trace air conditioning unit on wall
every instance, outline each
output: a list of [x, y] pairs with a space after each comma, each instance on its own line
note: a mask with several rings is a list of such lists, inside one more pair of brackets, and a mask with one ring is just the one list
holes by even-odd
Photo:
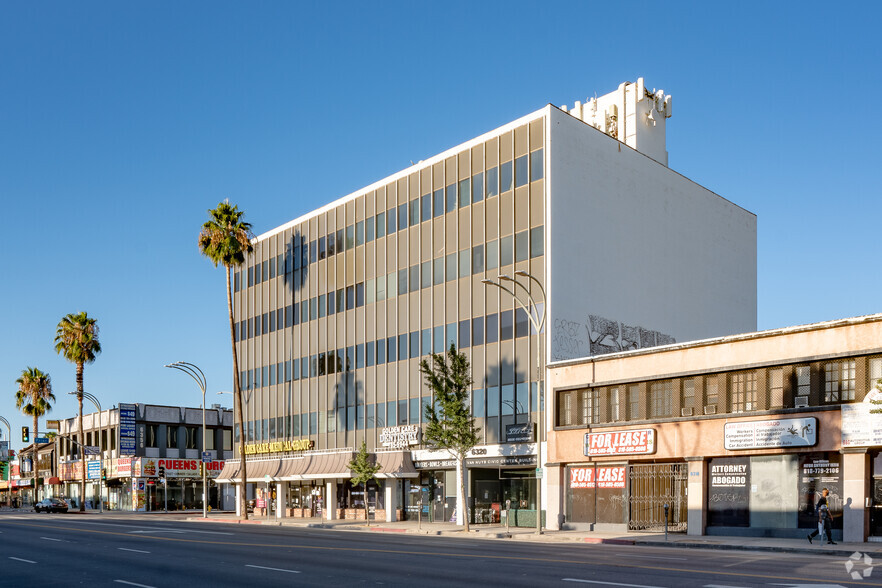
[[807, 396], [795, 396], [794, 399], [794, 408], [807, 408], [809, 405], [809, 400]]
[[716, 414], [717, 410], [717, 409], [716, 405], [708, 405], [704, 407], [704, 413], [705, 415], [709, 415]]
[[681, 416], [684, 417], [693, 416], [693, 408], [689, 407], [683, 407], [685, 408], [681, 408]]

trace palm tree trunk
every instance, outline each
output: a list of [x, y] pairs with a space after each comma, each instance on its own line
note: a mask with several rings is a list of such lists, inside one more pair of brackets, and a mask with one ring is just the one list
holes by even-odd
[[[34, 482], [33, 493], [33, 501], [36, 506], [37, 499], [37, 446], [36, 439], [38, 435], [38, 418], [35, 412], [33, 419], [33, 431], [32, 446], [33, 450], [32, 465]], [[36, 409], [36, 402], [35, 407]]]
[[238, 509], [244, 519], [248, 520], [247, 505], [247, 481], [245, 451], [245, 426], [243, 412], [243, 398], [240, 384], [233, 309], [232, 303], [231, 266], [226, 266], [226, 279], [228, 310], [232, 349], [234, 401], [236, 416], [239, 426], [239, 449], [241, 482]]
[[80, 498], [79, 511], [84, 513], [85, 509], [86, 477], [86, 469], [84, 445], [85, 443], [85, 436], [83, 426], [83, 363], [79, 361], [76, 365], [76, 376], [78, 408], [78, 428], [80, 436], [80, 440], [79, 450], [81, 467]]

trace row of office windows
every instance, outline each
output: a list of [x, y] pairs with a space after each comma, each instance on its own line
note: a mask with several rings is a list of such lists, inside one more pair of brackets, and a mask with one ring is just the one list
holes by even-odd
[[460, 278], [464, 278], [493, 269], [540, 256], [544, 254], [544, 228], [540, 226], [468, 249], [403, 269], [299, 302], [281, 309], [270, 311], [259, 316], [237, 322], [235, 330], [237, 341], [242, 341], [278, 330], [395, 297]]
[[[189, 449], [201, 449], [201, 427], [193, 426], [175, 426], [171, 425], [165, 426], [164, 436], [161, 432], [161, 426], [157, 424], [146, 424], [145, 429], [145, 447], [174, 449], [178, 448]], [[222, 442], [222, 447], [217, 447], [215, 434], [218, 429], [206, 428], [205, 443], [205, 450], [212, 450], [221, 449], [225, 451], [232, 451], [232, 430], [226, 428], [221, 430]]]
[[454, 211], [499, 194], [544, 177], [543, 148], [528, 154], [478, 173], [406, 203], [308, 242], [305, 237], [295, 237], [292, 253], [279, 255], [246, 268], [244, 285], [241, 270], [234, 273], [234, 290], [238, 293], [243, 287], [250, 287], [309, 265], [337, 254]]
[[[368, 342], [240, 372], [240, 387], [246, 390], [309, 378], [347, 372], [357, 369], [415, 358], [433, 353], [443, 353], [453, 343], [460, 349], [524, 337], [536, 333], [526, 313], [522, 308], [487, 315]], [[538, 311], [542, 312], [541, 304]]]
[[855, 401], [858, 381], [856, 377], [858, 364], [862, 362], [867, 374], [866, 381], [860, 383], [864, 392], [873, 388], [882, 375], [882, 358], [859, 358], [853, 359], [776, 367], [703, 376], [623, 385], [558, 391], [555, 425], [562, 427], [664, 418], [697, 416], [703, 414], [734, 413], [839, 404]]
[[[430, 396], [384, 402], [344, 406], [326, 410], [247, 421], [246, 426], [246, 441], [262, 441], [344, 431], [352, 431], [406, 425], [418, 425], [424, 422], [426, 406], [431, 402]], [[537, 383], [520, 383], [515, 385], [508, 385], [472, 390], [470, 402], [473, 416], [480, 419], [521, 415], [521, 420], [526, 421], [527, 410], [536, 413], [538, 404]]]

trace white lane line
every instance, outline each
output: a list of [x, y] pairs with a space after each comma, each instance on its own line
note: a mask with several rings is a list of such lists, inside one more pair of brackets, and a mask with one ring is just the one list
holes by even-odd
[[35, 564], [38, 562], [34, 561], [20, 558], [10, 556], [9, 559], [27, 563]]
[[136, 587], [143, 588], [155, 588], [155, 587], [147, 585], [136, 583], [118, 579], [117, 578], [114, 582]]
[[147, 554], [150, 554], [151, 552], [143, 550], [134, 549], [126, 548], [118, 548], [118, 550]]
[[597, 581], [581, 579], [569, 578], [564, 578], [561, 580], [567, 582], [571, 582], [606, 585], [626, 587], [629, 588], [664, 588], [664, 587], [644, 585], [640, 585], [623, 583], [612, 582], [602, 581]]
[[299, 571], [291, 570], [268, 567], [255, 565], [246, 564], [245, 568], [246, 567], [261, 569], [275, 571], [291, 573], [302, 573]]
[[44, 540], [45, 540], [61, 542], [64, 542], [64, 540], [56, 538], [46, 537], [39, 537]]

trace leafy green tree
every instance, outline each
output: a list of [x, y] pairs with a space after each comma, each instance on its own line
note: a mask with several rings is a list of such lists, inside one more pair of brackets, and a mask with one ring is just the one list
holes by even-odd
[[[23, 414], [33, 417], [33, 432], [34, 438], [38, 437], [38, 420], [52, 409], [50, 402], [55, 402], [55, 397], [52, 392], [51, 380], [49, 374], [43, 372], [35, 367], [28, 367], [22, 371], [21, 375], [16, 381], [18, 388], [15, 395], [16, 407], [21, 410]], [[32, 445], [33, 475], [36, 481], [37, 473], [37, 444], [35, 438]], [[34, 501], [36, 502], [36, 490], [37, 486], [35, 482], [34, 487]]]
[[469, 406], [469, 391], [473, 382], [467, 357], [456, 349], [452, 343], [445, 355], [431, 354], [431, 364], [425, 359], [420, 362], [420, 372], [426, 377], [426, 384], [432, 393], [432, 401], [425, 409], [425, 417], [427, 424], [424, 438], [428, 445], [447, 450], [455, 458], [458, 484], [457, 509], [457, 523], [465, 525], [465, 532], [470, 531], [466, 506], [467, 498], [465, 479], [465, 459], [471, 449], [477, 445], [479, 440], [477, 428]]
[[[82, 436], [83, 428], [83, 400], [84, 396], [83, 377], [84, 365], [93, 362], [101, 351], [101, 347], [98, 337], [99, 331], [96, 319], [88, 316], [86, 312], [70, 313], [61, 319], [57, 327], [55, 341], [55, 350], [67, 360], [76, 365], [76, 396], [78, 403], [78, 429]], [[86, 463], [83, 445], [84, 437], [80, 441], [81, 485], [81, 493], [79, 503], [79, 512], [85, 512]]]
[[382, 468], [374, 461], [372, 461], [365, 442], [363, 441], [360, 449], [353, 460], [349, 461], [348, 468], [355, 474], [351, 479], [353, 486], [363, 485], [364, 491], [364, 499], [365, 519], [369, 527], [370, 525], [368, 514], [368, 502], [367, 485], [370, 480], [376, 480], [376, 473]]
[[200, 252], [216, 266], [223, 265], [226, 271], [226, 281], [228, 313], [232, 349], [234, 401], [237, 421], [239, 426], [239, 454], [241, 465], [240, 473], [241, 477], [238, 509], [244, 518], [248, 518], [246, 502], [247, 475], [246, 471], [243, 399], [239, 376], [239, 371], [232, 300], [232, 268], [240, 266], [245, 262], [245, 255], [253, 251], [251, 224], [243, 221], [244, 212], [225, 200], [214, 209], [208, 210], [210, 219], [204, 223], [198, 238]]
[[[869, 402], [876, 408], [872, 408], [870, 411], [871, 414], [882, 414], [882, 399], [874, 399]], [[874, 388], [882, 394], [882, 379], [877, 380]]]

